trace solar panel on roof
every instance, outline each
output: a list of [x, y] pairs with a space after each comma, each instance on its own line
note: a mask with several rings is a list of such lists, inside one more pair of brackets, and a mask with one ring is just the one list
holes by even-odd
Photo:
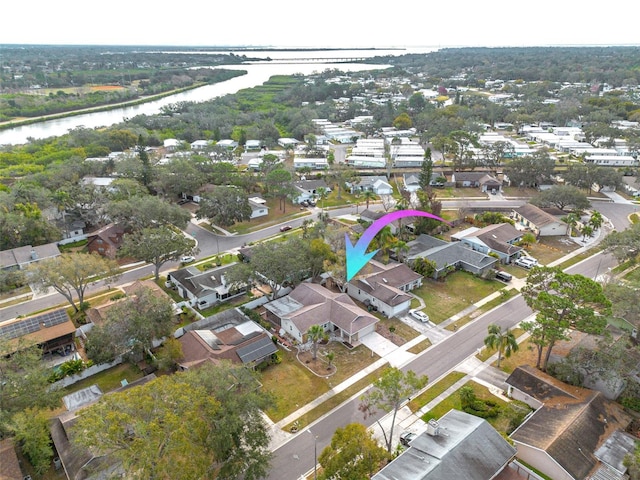
[[16, 338], [39, 331], [42, 328], [46, 328], [64, 323], [69, 319], [65, 309], [61, 309], [55, 311], [49, 312], [33, 317], [28, 318], [2, 326], [0, 326], [0, 337], [8, 339]]
[[271, 339], [267, 337], [264, 338], [244, 347], [242, 347], [237, 350], [237, 354], [243, 363], [249, 363], [258, 359], [260, 359], [277, 352], [277, 348]]

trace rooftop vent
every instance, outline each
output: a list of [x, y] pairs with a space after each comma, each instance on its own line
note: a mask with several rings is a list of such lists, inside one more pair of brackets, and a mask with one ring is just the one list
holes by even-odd
[[440, 432], [440, 428], [438, 423], [435, 419], [431, 419], [430, 421], [429, 419], [427, 426], [426, 433], [431, 436], [438, 436]]

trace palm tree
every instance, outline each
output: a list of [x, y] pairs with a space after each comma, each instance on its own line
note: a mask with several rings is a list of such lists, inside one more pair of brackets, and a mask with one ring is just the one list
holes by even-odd
[[495, 324], [490, 324], [488, 327], [488, 335], [484, 340], [484, 344], [489, 348], [497, 350], [498, 354], [497, 366], [499, 369], [502, 357], [509, 358], [512, 353], [517, 351], [519, 347], [516, 339], [513, 333], [508, 329], [503, 332], [501, 327]]
[[393, 245], [393, 247], [395, 250], [397, 258], [399, 262], [403, 262], [404, 260], [404, 254], [408, 253], [410, 249], [410, 246], [405, 242], [400, 240], [396, 240]]
[[328, 189], [324, 187], [320, 187], [316, 190], [316, 194], [320, 197], [321, 201], [321, 209], [324, 210], [324, 199], [327, 197], [328, 193]]
[[594, 231], [595, 230], [599, 229], [602, 225], [604, 221], [601, 213], [597, 211], [593, 211], [593, 212], [590, 217], [589, 221], [589, 225], [593, 227]]
[[313, 359], [316, 360], [317, 358], [317, 348], [318, 344], [321, 340], [325, 338], [325, 332], [321, 325], [316, 324], [311, 326], [308, 330], [307, 333], [308, 340], [312, 342], [313, 348]]
[[573, 229], [577, 224], [579, 220], [578, 214], [574, 213], [570, 213], [566, 216], [561, 218], [561, 222], [562, 221], [567, 224], [567, 229], [566, 234], [570, 236]]
[[366, 190], [363, 194], [363, 198], [366, 202], [366, 207], [368, 210], [370, 202], [371, 201], [375, 200], [377, 196], [374, 192], [370, 190]]

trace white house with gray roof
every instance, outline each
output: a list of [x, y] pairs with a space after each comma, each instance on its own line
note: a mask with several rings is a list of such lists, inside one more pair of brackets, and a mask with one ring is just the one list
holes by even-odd
[[351, 194], [358, 194], [366, 191], [370, 191], [378, 195], [390, 195], [394, 192], [392, 186], [390, 185], [386, 176], [362, 176], [358, 182], [351, 183], [347, 182], [346, 184], [349, 189]]
[[498, 259], [483, 253], [474, 250], [460, 242], [447, 242], [425, 234], [422, 234], [415, 240], [408, 242], [409, 250], [407, 254], [407, 263], [411, 265], [419, 258], [423, 258], [435, 262], [435, 270], [432, 278], [437, 279], [445, 275], [452, 269], [460, 269], [481, 276], [487, 275], [498, 264]]
[[426, 430], [411, 441], [408, 448], [379, 472], [372, 477], [373, 480], [451, 480], [455, 479], [476, 480], [487, 480], [495, 478], [515, 457], [516, 449], [512, 446], [484, 419], [458, 410], [452, 409], [436, 421], [431, 419]]
[[410, 307], [412, 296], [408, 293], [422, 285], [422, 275], [418, 274], [402, 263], [392, 263], [385, 265], [377, 261], [373, 260], [367, 265], [371, 272], [356, 277], [347, 284], [346, 291], [350, 296], [382, 313], [390, 318], [407, 311]]
[[190, 304], [200, 309], [206, 309], [216, 304], [244, 294], [246, 290], [226, 282], [225, 273], [236, 264], [234, 263], [205, 271], [204, 272], [193, 266], [184, 268], [171, 272], [167, 276], [167, 281], [171, 283], [177, 290], [178, 294], [183, 298], [189, 300]]

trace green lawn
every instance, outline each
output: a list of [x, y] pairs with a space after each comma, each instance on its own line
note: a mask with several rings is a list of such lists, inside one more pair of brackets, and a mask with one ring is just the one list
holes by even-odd
[[408, 405], [413, 414], [418, 411], [423, 407], [436, 398], [444, 392], [458, 381], [467, 375], [464, 373], [455, 371], [450, 373], [432, 385], [424, 392], [410, 401]]
[[335, 355], [333, 362], [336, 367], [336, 373], [326, 378], [317, 376], [298, 361], [295, 352], [282, 351], [282, 363], [268, 367], [262, 374], [261, 381], [265, 390], [274, 395], [275, 405], [265, 413], [275, 422], [279, 421], [353, 375], [380, 358], [363, 345], [351, 350], [339, 343], [331, 342], [329, 344], [319, 346], [318, 357], [324, 356], [326, 352], [333, 351]]
[[467, 272], [459, 271], [449, 274], [443, 281], [426, 279], [421, 287], [412, 292], [424, 300], [426, 305], [425, 311], [434, 323], [439, 323], [458, 313], [472, 304], [483, 298], [504, 287], [502, 283], [495, 280], [488, 280], [477, 277]]
[[135, 365], [128, 363], [123, 363], [98, 373], [86, 379], [80, 381], [64, 389], [65, 394], [72, 393], [95, 384], [99, 386], [101, 390], [105, 393], [121, 387], [121, 381], [126, 379], [129, 383], [143, 377], [143, 372]]
[[[500, 412], [497, 417], [486, 419], [498, 432], [508, 435], [522, 422], [524, 418], [531, 410], [526, 404], [517, 401], [507, 402], [491, 393], [486, 387], [473, 381], [470, 381], [465, 384], [472, 387], [478, 399], [485, 400], [490, 400], [496, 403], [500, 407]], [[459, 389], [421, 417], [423, 421], [427, 422], [431, 419], [438, 419], [452, 409], [462, 410], [458, 393]]]

